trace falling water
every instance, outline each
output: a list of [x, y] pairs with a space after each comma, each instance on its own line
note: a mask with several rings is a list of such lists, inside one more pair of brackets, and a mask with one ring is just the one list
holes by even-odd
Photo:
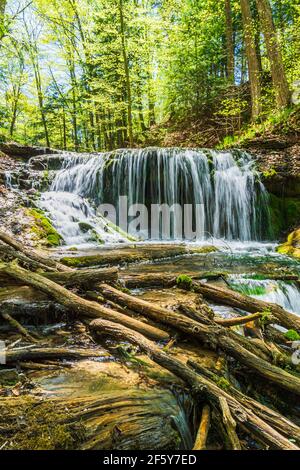
[[239, 276], [232, 275], [229, 279], [230, 284], [232, 288], [242, 293], [264, 301], [273, 303], [279, 305], [289, 312], [295, 313], [300, 315], [300, 305], [299, 301], [300, 295], [300, 291], [296, 284], [292, 282], [288, 282], [272, 280], [263, 280], [251, 279]]
[[[267, 194], [254, 167], [254, 160], [245, 152], [219, 152], [211, 150], [167, 149], [150, 148], [139, 150], [121, 150], [109, 153], [86, 155], [66, 155], [62, 160], [62, 168], [56, 173], [49, 192], [43, 193], [40, 204], [42, 208], [48, 211], [55, 226], [64, 238], [67, 244], [87, 242], [90, 234], [83, 233], [80, 227], [80, 222], [86, 222], [94, 229], [103, 241], [126, 240], [126, 235], [114, 231], [111, 226], [109, 231], [100, 216], [97, 220], [95, 208], [100, 204], [113, 204], [118, 214], [119, 204], [119, 196], [128, 196], [128, 206], [135, 204], [143, 204], [149, 211], [151, 204], [166, 204], [170, 207], [177, 203], [183, 208], [185, 204], [191, 204], [195, 219], [195, 207], [200, 208], [200, 216], [198, 220], [198, 240], [213, 237], [229, 240], [261, 240], [268, 237], [268, 219]], [[177, 223], [175, 215], [169, 238], [174, 239], [174, 227]], [[129, 229], [131, 235], [142, 235]], [[150, 238], [148, 231], [143, 238]]]

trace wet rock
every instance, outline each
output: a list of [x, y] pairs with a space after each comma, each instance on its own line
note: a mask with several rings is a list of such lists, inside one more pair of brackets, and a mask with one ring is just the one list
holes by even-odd
[[12, 157], [28, 159], [34, 156], [44, 154], [56, 154], [62, 152], [58, 150], [46, 147], [28, 146], [19, 144], [15, 142], [4, 143], [0, 144], [0, 151]]

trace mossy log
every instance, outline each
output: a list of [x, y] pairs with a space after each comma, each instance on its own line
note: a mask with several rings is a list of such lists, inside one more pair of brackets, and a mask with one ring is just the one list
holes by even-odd
[[17, 259], [23, 267], [28, 268], [34, 271], [39, 270], [46, 271], [57, 272], [56, 267], [51, 267], [39, 261], [32, 259], [21, 252], [8, 245], [0, 244], [0, 258], [4, 261], [11, 261]]
[[212, 285], [207, 283], [199, 282], [193, 282], [193, 290], [202, 294], [205, 298], [224, 305], [227, 305], [247, 311], [251, 313], [264, 312], [270, 312], [277, 323], [288, 329], [294, 329], [300, 333], [300, 317], [287, 311], [278, 305], [253, 298], [249, 296], [236, 292], [230, 289]]
[[89, 318], [105, 318], [111, 321], [117, 322], [140, 332], [153, 339], [160, 341], [169, 340], [169, 334], [159, 329], [108, 308], [102, 306], [95, 302], [86, 300], [54, 282], [37, 273], [33, 273], [20, 267], [15, 263], [8, 263], [10, 264], [0, 263], [0, 272], [8, 275], [47, 294], [52, 298], [65, 307], [73, 314]]
[[[262, 354], [259, 345], [227, 328], [221, 326], [210, 320], [210, 324], [204, 324], [162, 307], [155, 305], [133, 296], [127, 294], [107, 285], [100, 285], [99, 288], [104, 296], [143, 315], [168, 326], [177, 329], [188, 336], [192, 336], [214, 348], [218, 347], [231, 356], [264, 378], [276, 384], [281, 388], [288, 390], [300, 396], [300, 378], [295, 376], [272, 364], [272, 355], [266, 346], [264, 350], [266, 354]], [[289, 359], [282, 355], [282, 361], [287, 360], [288, 365], [290, 363]]]
[[100, 319], [92, 321], [90, 325], [95, 331], [102, 335], [107, 335], [119, 340], [124, 340], [139, 346], [141, 350], [150, 356], [153, 361], [165, 368], [184, 381], [191, 387], [194, 394], [203, 396], [217, 405], [220, 397], [224, 397], [228, 404], [231, 413], [236, 422], [241, 425], [252, 435], [260, 441], [274, 449], [295, 450], [299, 450], [299, 448], [279, 433], [268, 424], [239, 402], [219, 387], [213, 382], [197, 374], [180, 361], [171, 357], [142, 335], [118, 324]]
[[0, 231], [0, 240], [13, 248], [18, 251], [24, 254], [24, 255], [32, 260], [42, 264], [50, 268], [53, 268], [58, 271], [71, 271], [70, 268], [52, 259], [41, 254], [36, 250], [31, 249], [27, 248], [21, 243], [16, 240], [13, 237], [2, 231]]

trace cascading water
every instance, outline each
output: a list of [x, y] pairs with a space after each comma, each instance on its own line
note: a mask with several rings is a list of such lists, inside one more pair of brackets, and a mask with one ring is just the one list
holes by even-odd
[[[219, 152], [211, 150], [165, 149], [150, 148], [139, 150], [121, 150], [110, 153], [83, 155], [68, 154], [59, 157], [63, 167], [56, 173], [49, 192], [44, 192], [41, 197], [40, 206], [47, 211], [54, 225], [61, 234], [67, 244], [80, 244], [92, 241], [91, 230], [104, 242], [123, 241], [127, 239], [126, 233], [116, 231], [112, 224], [107, 224], [104, 218], [97, 214], [95, 208], [100, 204], [112, 204], [118, 213], [116, 221], [119, 225], [119, 196], [127, 196], [128, 207], [134, 204], [143, 204], [149, 211], [152, 204], [175, 206], [191, 205], [194, 220], [197, 206], [197, 230], [196, 239], [201, 240], [212, 237], [244, 241], [265, 239], [268, 234], [268, 217], [267, 194], [254, 167], [254, 162], [250, 155], [245, 152]], [[130, 223], [127, 229], [131, 235], [146, 239], [153, 238], [153, 233], [137, 231]], [[178, 214], [174, 213], [171, 223], [169, 239], [176, 239], [174, 228], [178, 223]], [[161, 233], [157, 233], [154, 238], [161, 238]]]
[[280, 305], [286, 310], [300, 315], [300, 302], [299, 304], [300, 292], [296, 284], [282, 281], [270, 280], [252, 279], [233, 275], [229, 278], [229, 282], [232, 288], [242, 293], [264, 301]]

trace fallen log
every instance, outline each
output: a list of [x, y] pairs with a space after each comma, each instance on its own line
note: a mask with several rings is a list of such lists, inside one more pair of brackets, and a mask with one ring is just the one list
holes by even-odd
[[247, 311], [251, 313], [262, 312], [270, 312], [278, 323], [288, 329], [293, 329], [300, 332], [300, 317], [285, 310], [281, 307], [275, 304], [256, 299], [246, 295], [241, 294], [230, 289], [224, 288], [201, 282], [193, 282], [192, 286], [195, 292], [202, 294], [205, 298], [224, 305], [227, 305]]
[[93, 285], [98, 282], [116, 282], [118, 279], [118, 269], [114, 268], [108, 268], [106, 269], [101, 269], [79, 270], [68, 272], [52, 272], [42, 273], [43, 276], [53, 281], [66, 287], [78, 286], [89, 287]]
[[34, 338], [22, 325], [9, 314], [7, 312], [3, 312], [2, 315], [3, 318], [9, 323], [12, 328], [17, 330], [22, 336], [30, 342], [35, 343], [37, 343], [37, 339]]
[[39, 261], [30, 258], [20, 251], [19, 251], [8, 245], [0, 244], [0, 259], [7, 262], [16, 259], [20, 262], [23, 267], [28, 268], [32, 270], [39, 270], [56, 272], [57, 271], [55, 267], [51, 267]]
[[257, 415], [280, 433], [290, 439], [294, 439], [298, 446], [300, 443], [300, 428], [294, 423], [273, 409], [266, 406], [254, 399], [244, 394], [232, 385], [226, 379], [222, 381], [222, 377], [211, 371], [203, 367], [198, 363], [189, 359], [187, 363], [190, 366], [200, 374], [215, 382], [217, 384], [222, 382], [224, 387], [226, 383], [226, 391], [232, 396], [245, 406], [253, 411]]
[[250, 434], [254, 436], [266, 445], [275, 449], [294, 450], [298, 450], [298, 447], [283, 436], [248, 409], [210, 380], [198, 375], [181, 362], [171, 357], [160, 349], [152, 342], [147, 339], [140, 334], [118, 324], [101, 319], [91, 321], [90, 327], [96, 332], [102, 335], [107, 335], [119, 339], [128, 341], [139, 346], [142, 351], [149, 355], [154, 362], [165, 368], [184, 381], [191, 387], [195, 395], [201, 395], [217, 404], [219, 403], [219, 397], [224, 397], [227, 401], [231, 414], [238, 424], [241, 424]]
[[123, 325], [138, 331], [158, 341], [169, 340], [169, 334], [159, 329], [108, 308], [102, 306], [98, 303], [86, 300], [52, 281], [37, 273], [30, 272], [22, 268], [13, 262], [8, 264], [0, 263], [0, 272], [4, 273], [23, 282], [24, 284], [29, 285], [47, 294], [69, 310], [73, 314], [78, 314], [83, 317], [94, 318], [100, 317], [117, 322]]
[[236, 431], [236, 422], [233, 418], [229, 408], [228, 403], [225, 397], [221, 396], [219, 399], [220, 406], [222, 413], [222, 417], [225, 428], [226, 429], [229, 440], [232, 450], [241, 450], [241, 445], [238, 437]]
[[107, 352], [90, 349], [79, 349], [57, 348], [37, 348], [35, 349], [29, 348], [18, 350], [7, 350], [5, 356], [6, 364], [10, 364], [15, 363], [21, 361], [26, 361], [56, 359], [76, 359], [96, 357], [110, 357], [111, 355]]
[[192, 450], [205, 450], [206, 448], [206, 443], [210, 425], [210, 408], [208, 404], [203, 407], [201, 419], [194, 445]]
[[58, 271], [70, 271], [72, 269], [52, 259], [41, 254], [36, 250], [24, 247], [24, 245], [13, 238], [13, 237], [2, 231], [0, 231], [0, 240], [13, 248], [18, 251], [24, 254], [24, 255], [32, 260], [47, 266], [48, 267], [53, 268]]
[[[108, 298], [143, 315], [170, 327], [175, 328], [184, 333], [210, 345], [213, 349], [220, 347], [223, 351], [251, 369], [264, 378], [271, 381], [280, 387], [296, 394], [300, 396], [300, 378], [289, 373], [271, 363], [272, 355], [269, 349], [262, 343], [254, 343], [231, 330], [215, 323], [207, 318], [206, 321], [210, 321], [210, 324], [204, 324], [162, 307], [155, 305], [133, 296], [120, 291], [106, 284], [98, 286], [105, 298]], [[283, 355], [281, 357], [277, 357], [276, 360], [281, 360], [285, 364], [291, 364], [291, 360], [287, 356]]]

